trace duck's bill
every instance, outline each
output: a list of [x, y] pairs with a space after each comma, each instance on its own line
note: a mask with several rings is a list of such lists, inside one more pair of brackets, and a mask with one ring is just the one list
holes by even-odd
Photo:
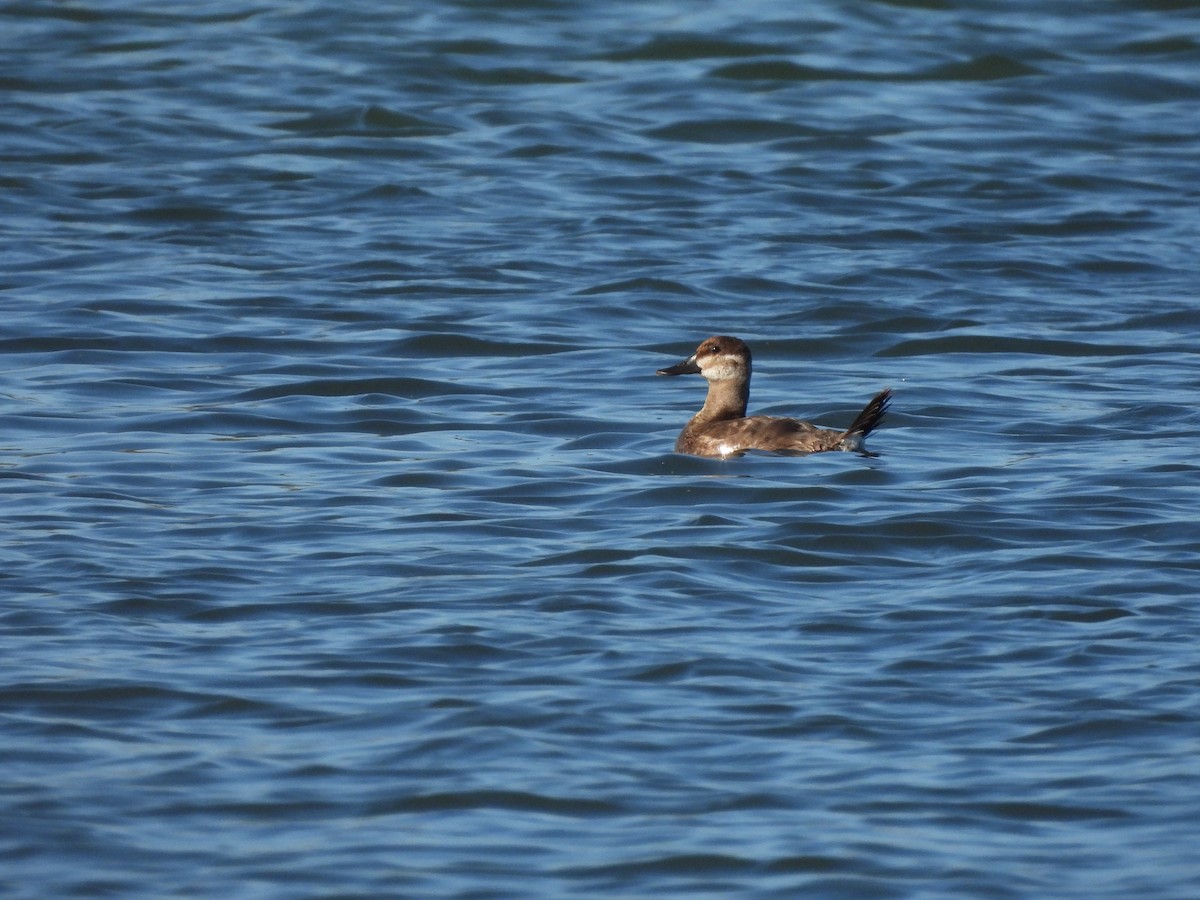
[[694, 355], [669, 368], [657, 370], [656, 374], [662, 376], [671, 376], [700, 373], [700, 367], [696, 364]]

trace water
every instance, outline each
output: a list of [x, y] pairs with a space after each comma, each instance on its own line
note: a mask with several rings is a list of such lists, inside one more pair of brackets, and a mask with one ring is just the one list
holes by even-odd
[[[13, 897], [645, 897], [1198, 897], [1200, 789], [1197, 329], [1200, 14], [1190, 2], [519, 3], [86, 4], [28, 0], [0, 9], [5, 126], [0, 142], [2, 597], [3, 894]], [[673, 438], [703, 397], [700, 379], [655, 379], [710, 332], [741, 335], [757, 354], [751, 409], [845, 425], [876, 390], [891, 384], [897, 401], [867, 460], [851, 454], [708, 461], [672, 455]]]

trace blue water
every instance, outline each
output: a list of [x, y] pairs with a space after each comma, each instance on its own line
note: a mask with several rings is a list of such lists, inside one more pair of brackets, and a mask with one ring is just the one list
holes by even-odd
[[[441, 897], [1194, 898], [1200, 895], [1200, 412], [1200, 5], [1193, 2], [679, 2], [159, 3], [20, 0], [0, 6], [0, 479], [5, 523], [0, 538], [0, 893], [7, 897]], [[850, 454], [705, 460], [672, 454], [675, 435], [704, 397], [700, 378], [654, 378], [712, 332], [740, 335], [756, 352], [751, 409], [845, 426], [872, 394], [890, 384], [897, 399], [867, 458]]]

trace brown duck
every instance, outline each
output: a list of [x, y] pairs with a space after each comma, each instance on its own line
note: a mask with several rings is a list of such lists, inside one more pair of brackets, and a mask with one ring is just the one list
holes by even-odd
[[751, 354], [747, 345], [737, 337], [715, 336], [703, 341], [692, 356], [671, 367], [658, 370], [657, 375], [701, 374], [708, 382], [708, 393], [703, 407], [686, 425], [676, 441], [675, 452], [708, 457], [727, 457], [757, 450], [796, 454], [835, 450], [866, 452], [863, 441], [881, 422], [889, 406], [891, 389], [884, 389], [873, 398], [845, 431], [821, 428], [807, 422], [789, 418], [768, 416], [746, 416], [751, 374]]

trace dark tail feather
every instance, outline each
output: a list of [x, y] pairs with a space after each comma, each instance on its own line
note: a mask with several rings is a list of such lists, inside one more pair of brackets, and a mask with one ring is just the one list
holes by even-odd
[[864, 408], [845, 432], [843, 440], [843, 448], [853, 450], [861, 450], [864, 439], [879, 426], [888, 410], [891, 401], [892, 391], [889, 387], [878, 393]]

